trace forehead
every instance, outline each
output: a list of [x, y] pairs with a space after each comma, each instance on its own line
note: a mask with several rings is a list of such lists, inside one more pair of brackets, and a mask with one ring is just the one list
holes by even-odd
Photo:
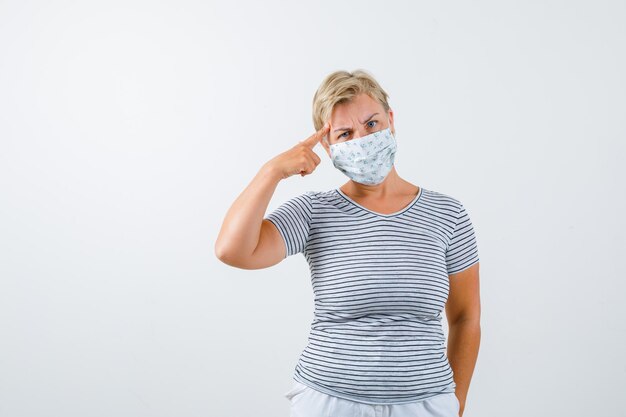
[[384, 113], [382, 105], [377, 101], [366, 94], [363, 93], [356, 96], [350, 101], [338, 104], [334, 106], [331, 116], [331, 124], [335, 125], [344, 122], [348, 123], [354, 119], [358, 120], [371, 114], [377, 112], [380, 114]]

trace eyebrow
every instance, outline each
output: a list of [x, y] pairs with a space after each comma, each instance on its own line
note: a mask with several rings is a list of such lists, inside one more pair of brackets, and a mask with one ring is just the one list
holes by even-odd
[[[380, 113], [375, 113], [371, 115], [361, 124], [364, 124], [371, 120], [374, 116], [379, 114]], [[339, 128], [334, 130], [333, 132], [344, 131], [350, 130], [350, 128], [345, 128]]]

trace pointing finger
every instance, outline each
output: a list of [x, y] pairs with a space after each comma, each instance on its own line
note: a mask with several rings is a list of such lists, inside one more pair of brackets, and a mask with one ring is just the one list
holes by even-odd
[[329, 122], [327, 122], [323, 127], [311, 136], [302, 142], [303, 144], [312, 148], [313, 147], [326, 135], [328, 134], [330, 128], [329, 126]]

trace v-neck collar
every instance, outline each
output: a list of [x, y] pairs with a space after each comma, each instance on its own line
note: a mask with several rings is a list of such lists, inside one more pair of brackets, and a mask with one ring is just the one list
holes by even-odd
[[393, 217], [398, 216], [405, 212], [415, 205], [422, 195], [423, 193], [423, 187], [420, 186], [418, 193], [415, 197], [407, 206], [400, 210], [393, 213], [387, 214], [379, 213], [371, 210], [361, 205], [349, 197], [342, 191], [338, 188], [335, 189], [336, 192], [350, 203], [367, 212], [375, 215], [381, 217]]

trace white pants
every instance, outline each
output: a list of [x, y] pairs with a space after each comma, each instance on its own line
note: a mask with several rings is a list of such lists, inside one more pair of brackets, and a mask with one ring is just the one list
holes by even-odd
[[291, 402], [290, 417], [459, 417], [460, 404], [455, 393], [444, 393], [416, 402], [405, 404], [383, 404], [379, 405], [356, 402], [323, 393], [301, 383], [295, 381], [292, 389], [283, 395]]

